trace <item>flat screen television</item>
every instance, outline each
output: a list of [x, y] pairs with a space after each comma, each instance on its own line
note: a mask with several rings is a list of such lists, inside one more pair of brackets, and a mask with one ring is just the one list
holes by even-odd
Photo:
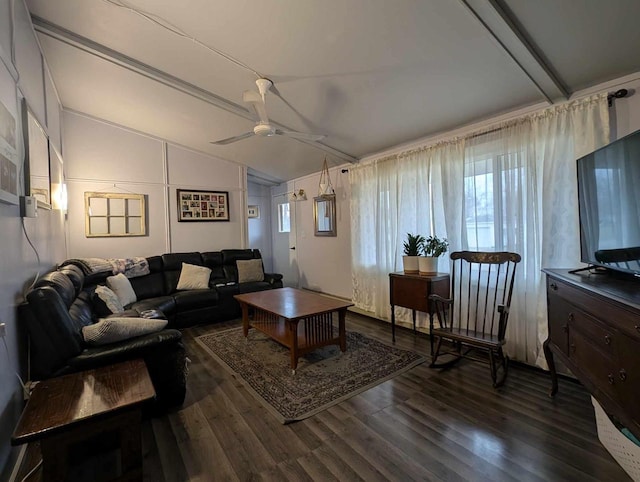
[[581, 261], [593, 265], [630, 273], [640, 276], [640, 131], [636, 131], [597, 150], [577, 160], [581, 253]]

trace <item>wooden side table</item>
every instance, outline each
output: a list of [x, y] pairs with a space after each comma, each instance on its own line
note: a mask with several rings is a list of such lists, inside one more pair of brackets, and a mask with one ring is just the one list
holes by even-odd
[[42, 481], [68, 480], [70, 449], [88, 439], [102, 433], [115, 432], [120, 443], [120, 463], [121, 473], [118, 480], [142, 480], [141, 411], [143, 405], [155, 397], [155, 392], [144, 361], [139, 359], [41, 381], [36, 385], [18, 423], [12, 438], [12, 444], [17, 445], [40, 440], [43, 463]]
[[429, 314], [431, 320], [433, 316], [433, 312], [432, 305], [427, 297], [432, 294], [437, 294], [448, 299], [450, 291], [450, 278], [448, 273], [438, 273], [431, 275], [405, 274], [401, 272], [389, 273], [390, 287], [391, 320], [392, 328], [392, 341], [395, 342], [395, 306], [400, 306], [412, 309], [413, 326], [414, 334], [416, 331], [416, 311], [421, 311]]

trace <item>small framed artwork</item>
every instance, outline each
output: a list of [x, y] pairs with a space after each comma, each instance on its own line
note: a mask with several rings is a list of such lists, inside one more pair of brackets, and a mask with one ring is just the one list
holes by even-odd
[[249, 205], [248, 208], [247, 212], [248, 218], [259, 218], [260, 216], [259, 206], [257, 205]]
[[[21, 152], [19, 134], [20, 125], [18, 121], [19, 117], [15, 85], [10, 71], [4, 68], [11, 63], [3, 64], [0, 60], [0, 201], [9, 204], [17, 205], [19, 201], [18, 193], [20, 185], [19, 170]], [[4, 54], [0, 45], [0, 57]]]
[[218, 221], [230, 221], [228, 192], [224, 191], [181, 190], [177, 189], [178, 217], [178, 222]]

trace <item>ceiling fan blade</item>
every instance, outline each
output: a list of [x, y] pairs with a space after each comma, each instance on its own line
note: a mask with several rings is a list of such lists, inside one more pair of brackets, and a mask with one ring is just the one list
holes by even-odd
[[240, 135], [224, 139], [217, 141], [212, 141], [209, 143], [216, 145], [225, 145], [238, 141], [245, 139], [254, 135], [255, 135], [253, 131], [252, 131]]
[[260, 122], [266, 124], [269, 122], [265, 104], [261, 96], [258, 92], [249, 90], [243, 93], [243, 102], [250, 104], [253, 108]]
[[294, 131], [287, 131], [279, 129], [276, 129], [275, 134], [279, 135], [283, 135], [289, 137], [297, 139], [312, 141], [318, 141], [324, 139], [327, 135], [305, 133]]

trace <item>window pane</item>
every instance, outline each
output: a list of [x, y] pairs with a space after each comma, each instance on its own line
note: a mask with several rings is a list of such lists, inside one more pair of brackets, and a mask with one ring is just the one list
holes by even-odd
[[289, 203], [283, 203], [278, 205], [278, 229], [280, 233], [286, 232], [290, 232], [291, 227], [290, 224], [290, 207]]

